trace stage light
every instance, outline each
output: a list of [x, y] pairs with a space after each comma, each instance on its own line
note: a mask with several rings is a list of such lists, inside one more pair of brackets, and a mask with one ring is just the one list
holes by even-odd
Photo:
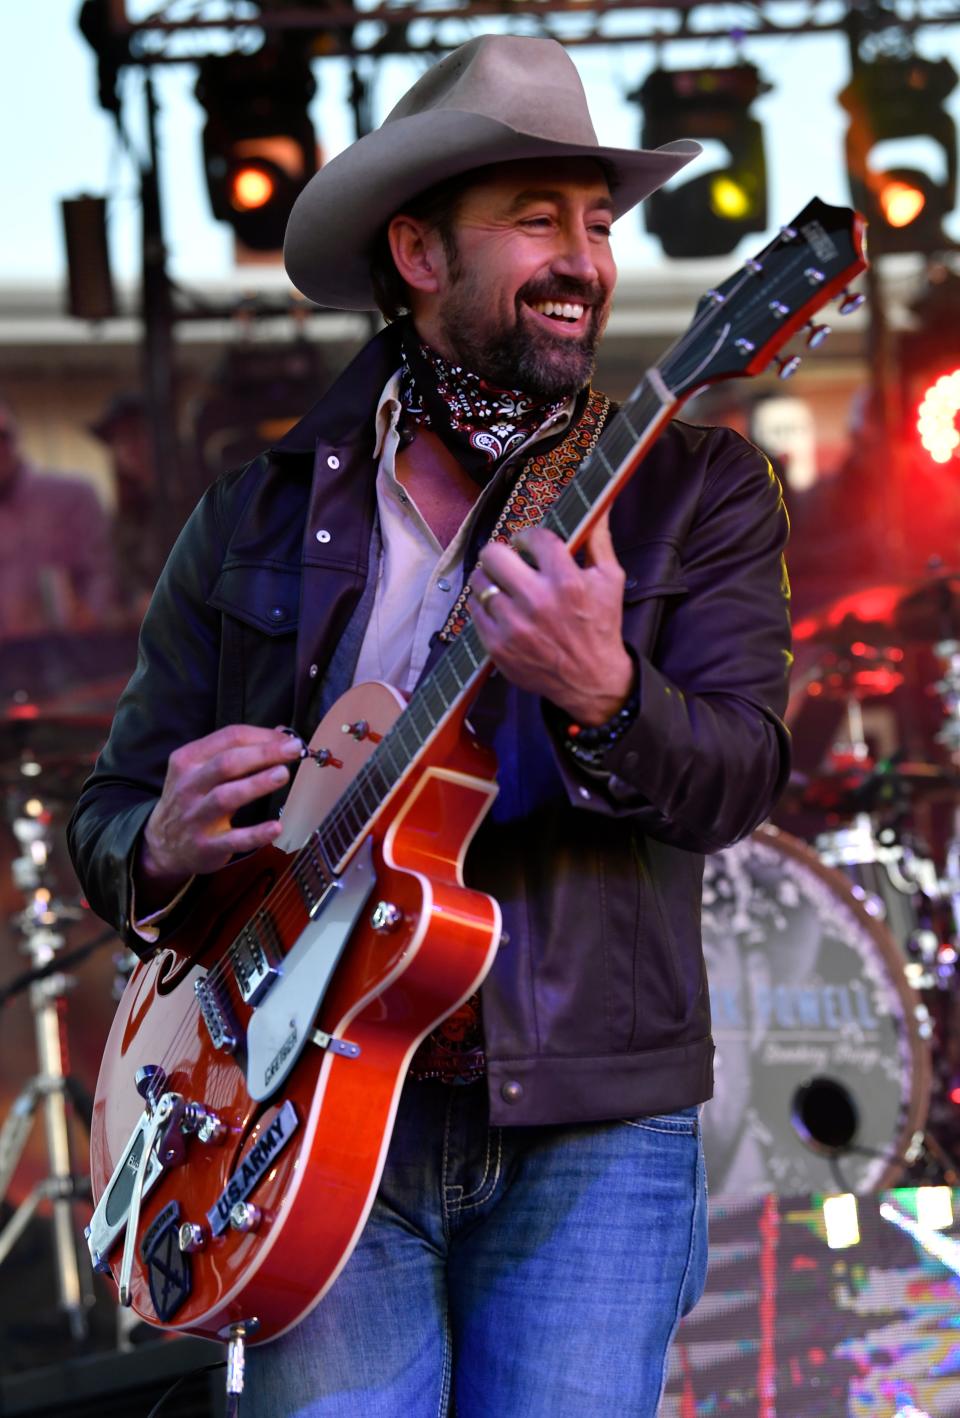
[[[948, 60], [931, 61], [912, 56], [904, 58], [886, 57], [856, 64], [851, 80], [838, 99], [851, 116], [845, 143], [847, 172], [853, 202], [869, 219], [871, 252], [930, 252], [954, 248], [954, 243], [942, 232], [942, 222], [955, 206], [957, 191], [957, 138], [955, 125], [943, 106], [956, 84], [956, 73]], [[877, 161], [879, 145], [909, 139], [931, 141], [941, 149], [943, 178], [915, 168], [887, 167]]]
[[828, 1247], [832, 1249], [848, 1248], [859, 1244], [860, 1236], [856, 1196], [848, 1193], [839, 1195], [824, 1197], [822, 1204], [822, 1209]]
[[728, 69], [653, 71], [631, 96], [643, 109], [641, 144], [649, 149], [679, 137], [700, 140], [707, 150], [699, 165], [709, 160], [710, 149], [719, 150], [720, 165], [687, 178], [684, 174], [649, 198], [642, 209], [648, 231], [656, 236], [668, 257], [702, 257], [730, 253], [745, 235], [767, 230], [767, 181], [762, 126], [747, 110], [755, 99], [770, 89], [754, 66], [745, 63]]
[[316, 138], [307, 110], [316, 87], [305, 45], [286, 35], [251, 54], [207, 58], [200, 63], [196, 93], [208, 115], [203, 137], [204, 164], [213, 216], [230, 224], [244, 246], [258, 252], [280, 251], [287, 219], [296, 196], [317, 167]]
[[960, 446], [960, 430], [957, 425], [957, 416], [960, 411], [960, 369], [955, 369], [951, 372], [943, 374], [926, 389], [917, 411], [917, 427], [922, 445], [934, 462], [944, 464], [950, 461]]

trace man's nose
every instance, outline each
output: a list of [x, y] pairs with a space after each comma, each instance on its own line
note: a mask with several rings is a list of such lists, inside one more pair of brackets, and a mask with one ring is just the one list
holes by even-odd
[[585, 283], [594, 283], [600, 278], [589, 234], [584, 228], [571, 227], [564, 230], [562, 238], [551, 265], [556, 274], [567, 276]]

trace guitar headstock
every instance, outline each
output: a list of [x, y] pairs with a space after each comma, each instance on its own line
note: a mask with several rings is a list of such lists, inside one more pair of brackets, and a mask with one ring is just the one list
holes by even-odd
[[[832, 297], [842, 293], [841, 313], [848, 314], [864, 297], [847, 292], [848, 283], [868, 266], [864, 251], [865, 220], [850, 208], [833, 207], [815, 198], [785, 227], [771, 243], [715, 289], [700, 299], [691, 327], [659, 365], [661, 375], [672, 392], [683, 397], [701, 386], [731, 377], [760, 373], [795, 332], [809, 324], [808, 344], [815, 346], [829, 331], [829, 326], [813, 324], [813, 317]], [[788, 373], [792, 362], [784, 362], [780, 373]]]

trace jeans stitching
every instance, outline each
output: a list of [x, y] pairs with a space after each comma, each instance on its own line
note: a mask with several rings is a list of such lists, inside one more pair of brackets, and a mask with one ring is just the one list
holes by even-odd
[[[486, 1194], [478, 1197], [477, 1201], [472, 1201], [466, 1205], [461, 1205], [461, 1209], [473, 1209], [486, 1203], [496, 1190], [501, 1175], [502, 1153], [502, 1130], [497, 1128], [497, 1157], [493, 1176]], [[489, 1159], [489, 1134], [488, 1136], [488, 1161]], [[475, 1196], [477, 1192], [473, 1192], [470, 1196]], [[483, 1179], [486, 1180], [486, 1171]]]
[[439, 1399], [437, 1411], [437, 1418], [446, 1418], [449, 1410], [452, 1372], [452, 1347], [449, 1314], [445, 1311], [443, 1334], [443, 1348]]
[[[459, 1209], [459, 1194], [463, 1192], [461, 1186], [447, 1183], [449, 1155], [450, 1125], [454, 1098], [452, 1092], [445, 1107], [441, 1175], [441, 1203], [444, 1237], [448, 1242], [450, 1238], [449, 1222], [453, 1221], [453, 1213]], [[448, 1194], [457, 1192], [456, 1202], [448, 1207], [448, 1201], [453, 1202], [453, 1198]]]
[[664, 1348], [657, 1406], [662, 1398], [667, 1376], [667, 1361], [682, 1317], [681, 1310], [692, 1263], [704, 1189], [704, 1160], [702, 1147], [698, 1144], [698, 1151], [695, 1181], [694, 1205], [692, 1209], [690, 1234], [686, 1261], [678, 1290], [675, 1314], [667, 1344]]
[[680, 1124], [668, 1127], [655, 1126], [652, 1122], [624, 1119], [619, 1120], [625, 1125], [645, 1131], [668, 1135], [687, 1137], [697, 1137], [698, 1124], [696, 1119], [691, 1118], [688, 1126]]
[[461, 1188], [460, 1202], [461, 1206], [464, 1201], [475, 1196], [482, 1192], [486, 1184], [490, 1168], [491, 1152], [491, 1130], [488, 1126], [487, 1132], [486, 1151], [483, 1175], [477, 1187], [472, 1192], [466, 1192]]

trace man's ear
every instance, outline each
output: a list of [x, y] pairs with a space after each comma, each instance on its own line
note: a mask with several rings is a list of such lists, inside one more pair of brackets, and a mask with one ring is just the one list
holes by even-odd
[[416, 218], [399, 213], [390, 221], [387, 234], [393, 260], [402, 279], [411, 290], [423, 293], [436, 293], [440, 286], [437, 269], [439, 243], [432, 230]]

